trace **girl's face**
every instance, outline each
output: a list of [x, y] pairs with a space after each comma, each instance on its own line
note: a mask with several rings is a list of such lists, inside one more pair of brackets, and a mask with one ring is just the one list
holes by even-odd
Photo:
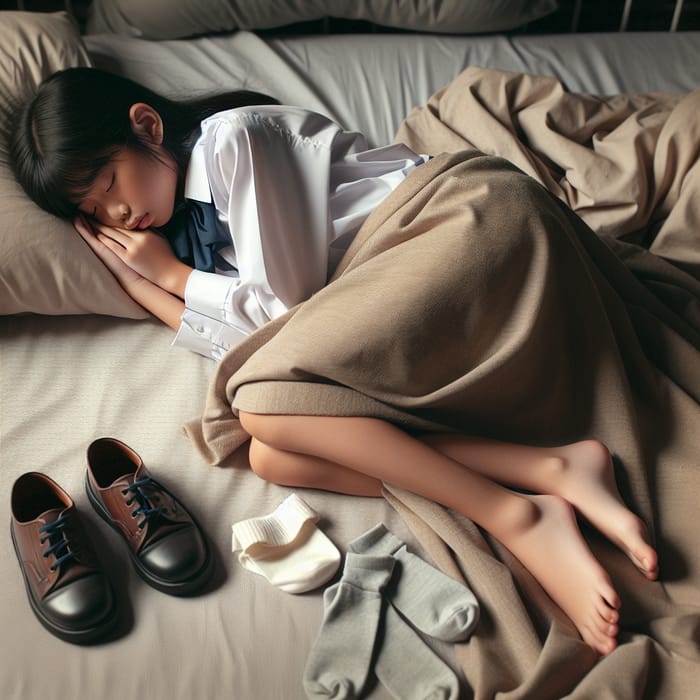
[[130, 229], [143, 229], [162, 226], [170, 219], [174, 210], [177, 186], [177, 167], [171, 156], [162, 148], [156, 152], [157, 157], [133, 148], [128, 147], [120, 150], [100, 172], [88, 193], [79, 206], [80, 210], [105, 225]]
[[130, 107], [129, 118], [132, 131], [148, 148], [150, 152], [131, 147], [123, 147], [99, 173], [88, 193], [79, 206], [79, 210], [108, 226], [132, 229], [143, 229], [162, 226], [173, 216], [178, 182], [178, 170], [174, 160], [162, 145], [164, 125], [158, 112], [145, 103], [135, 103]]

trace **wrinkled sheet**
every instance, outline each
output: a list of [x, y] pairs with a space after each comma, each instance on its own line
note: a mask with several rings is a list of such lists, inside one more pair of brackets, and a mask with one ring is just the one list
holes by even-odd
[[571, 623], [509, 552], [459, 514], [387, 484], [385, 494], [436, 562], [445, 570], [469, 583], [482, 604], [482, 619], [473, 640], [455, 647], [471, 692], [475, 698], [690, 698], [700, 680], [700, 554], [696, 534], [700, 408], [700, 328], [692, 308], [700, 297], [697, 280], [683, 268], [608, 231], [596, 233], [560, 199], [566, 183], [554, 194], [505, 160], [470, 150], [440, 155], [415, 171], [370, 217], [347, 252], [332, 282], [308, 301], [262, 329], [224, 358], [211, 384], [203, 421], [187, 424], [188, 433], [208, 461], [219, 462], [247, 438], [236, 418], [237, 409], [256, 412], [378, 416], [410, 429], [450, 430], [534, 444], [555, 444], [586, 437], [602, 439], [614, 453], [617, 479], [626, 503], [648, 523], [660, 555], [661, 581], [648, 582], [617, 548], [587, 529], [583, 531], [622, 596], [620, 646], [602, 661], [581, 641]]
[[550, 77], [471, 67], [460, 74], [453, 82], [433, 95], [425, 106], [414, 109], [400, 126], [395, 138], [422, 152], [434, 153], [472, 148], [508, 159], [569, 205], [594, 231], [642, 246], [690, 271], [696, 278], [700, 277], [700, 214], [698, 153], [700, 149], [700, 89], [688, 94], [657, 93], [601, 96], [567, 92], [561, 82]]

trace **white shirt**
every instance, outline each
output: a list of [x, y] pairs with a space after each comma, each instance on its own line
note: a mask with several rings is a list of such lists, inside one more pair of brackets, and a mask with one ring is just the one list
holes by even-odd
[[424, 159], [402, 144], [369, 150], [362, 134], [344, 131], [335, 123], [320, 114], [289, 106], [253, 106], [221, 112], [203, 121], [201, 134], [192, 151], [185, 182], [185, 197], [215, 204], [219, 225], [227, 227], [233, 245], [218, 252], [235, 270], [210, 272], [192, 271], [185, 289], [185, 310], [173, 343], [217, 360], [254, 330], [320, 290], [368, 214]]

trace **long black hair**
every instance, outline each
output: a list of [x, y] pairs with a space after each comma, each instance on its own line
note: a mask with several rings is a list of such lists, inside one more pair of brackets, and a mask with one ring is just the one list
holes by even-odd
[[127, 78], [95, 68], [70, 68], [53, 74], [42, 83], [33, 97], [17, 111], [10, 136], [10, 159], [16, 178], [30, 198], [45, 210], [63, 218], [72, 218], [77, 214], [78, 204], [87, 193], [99, 172], [121, 148], [130, 147], [155, 156], [151, 146], [133, 133], [129, 117], [130, 106], [137, 102], [144, 102], [157, 111], [163, 121], [164, 132], [162, 145], [175, 161], [181, 174], [185, 169], [194, 142], [198, 136], [201, 120], [219, 111], [236, 107], [261, 104], [276, 104], [277, 100], [264, 94], [241, 90], [185, 101], [171, 100]]

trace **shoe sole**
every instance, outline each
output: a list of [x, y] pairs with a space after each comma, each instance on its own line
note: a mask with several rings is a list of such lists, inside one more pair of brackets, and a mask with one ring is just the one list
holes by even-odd
[[[206, 551], [206, 560], [198, 572], [188, 579], [178, 582], [164, 580], [154, 575], [143, 566], [137, 555], [127, 543], [127, 548], [132, 562], [137, 572], [145, 582], [154, 588], [167, 594], [178, 596], [186, 596], [198, 591], [207, 581], [211, 572], [212, 564], [212, 557], [206, 536], [193, 516], [178, 500], [180, 507], [187, 512], [192, 521], [202, 535], [203, 540]], [[124, 541], [124, 536], [107, 511], [102, 505], [98, 497], [94, 492], [89, 478], [86, 473], [85, 486], [88, 499], [93, 507], [101, 518], [119, 535], [121, 540]], [[162, 487], [155, 479], [155, 483]]]
[[25, 573], [21, 558], [12, 527], [10, 527], [11, 536], [16, 556], [19, 563], [29, 602], [33, 612], [42, 626], [55, 636], [67, 642], [84, 645], [94, 643], [105, 637], [114, 627], [118, 618], [116, 600], [115, 598], [112, 607], [105, 617], [98, 623], [90, 627], [77, 629], [64, 627], [53, 621], [44, 614], [35, 598], [30, 584]]

